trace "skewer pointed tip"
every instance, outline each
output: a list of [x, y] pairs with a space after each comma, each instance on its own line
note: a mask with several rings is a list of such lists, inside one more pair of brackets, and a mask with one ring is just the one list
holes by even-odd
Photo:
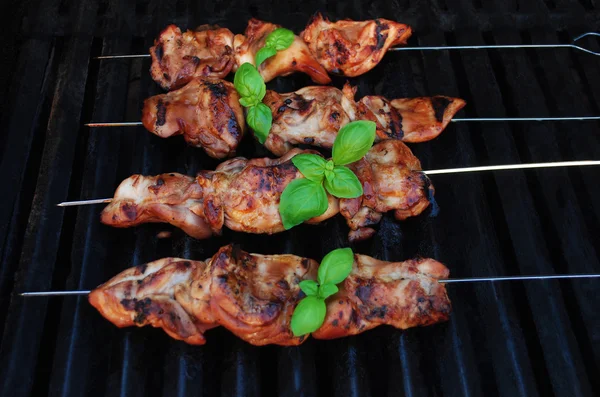
[[56, 206], [63, 207], [85, 205], [86, 205], [109, 203], [114, 199], [110, 198], [105, 198], [103, 199], [84, 200], [78, 201], [72, 201], [62, 202], [58, 204]]

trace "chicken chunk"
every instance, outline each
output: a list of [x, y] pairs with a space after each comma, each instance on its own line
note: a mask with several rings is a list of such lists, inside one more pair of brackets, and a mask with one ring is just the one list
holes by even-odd
[[406, 43], [412, 33], [411, 28], [407, 25], [385, 19], [379, 19], [364, 21], [343, 20], [335, 22], [331, 22], [320, 14], [316, 14], [309, 23], [301, 36], [308, 46], [312, 54], [325, 69], [331, 73], [352, 77], [358, 76], [367, 72], [376, 66], [381, 60], [390, 47]]
[[243, 109], [239, 102], [240, 97], [232, 83], [217, 79], [195, 78], [182, 88], [168, 93], [154, 96], [145, 100], [142, 116], [142, 123], [147, 130], [160, 137], [165, 138], [182, 134], [189, 145], [202, 148], [212, 157], [220, 159], [234, 155], [246, 129], [244, 113]]

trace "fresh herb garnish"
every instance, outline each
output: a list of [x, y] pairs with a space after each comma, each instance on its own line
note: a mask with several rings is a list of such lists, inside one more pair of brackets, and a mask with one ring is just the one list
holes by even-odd
[[264, 144], [272, 123], [272, 116], [270, 108], [261, 102], [266, 93], [266, 86], [263, 79], [257, 69], [251, 63], [244, 63], [238, 69], [235, 74], [234, 81], [234, 85], [240, 96], [240, 104], [248, 109], [246, 119], [247, 123], [254, 131], [256, 136], [261, 144]]
[[262, 48], [256, 53], [255, 60], [257, 68], [267, 59], [277, 54], [277, 51], [281, 51], [290, 47], [294, 40], [295, 36], [292, 31], [284, 28], [277, 28], [269, 34], [266, 38], [264, 47]]
[[298, 284], [306, 296], [299, 302], [294, 311], [291, 320], [291, 330], [295, 336], [301, 336], [315, 331], [319, 329], [323, 323], [326, 315], [326, 308], [325, 299], [338, 292], [337, 284], [341, 283], [351, 272], [354, 259], [353, 251], [349, 248], [333, 250], [324, 257], [318, 270], [317, 283], [313, 280], [305, 280]]
[[265, 46], [258, 51], [255, 57], [256, 67], [249, 63], [245, 63], [240, 66], [236, 72], [234, 78], [234, 85], [240, 96], [240, 104], [248, 109], [247, 111], [246, 120], [249, 126], [253, 129], [258, 140], [263, 145], [272, 125], [272, 116], [271, 109], [266, 105], [261, 103], [266, 93], [266, 86], [262, 77], [258, 71], [258, 67], [268, 58], [274, 56], [277, 52], [288, 48], [292, 43], [294, 39], [294, 33], [288, 29], [278, 28], [269, 34], [265, 41]]
[[293, 227], [309, 219], [323, 214], [327, 209], [327, 198], [326, 191], [335, 197], [342, 198], [353, 198], [361, 196], [363, 192], [362, 185], [355, 174], [344, 165], [360, 160], [372, 146], [375, 138], [376, 124], [371, 121], [356, 121], [348, 124], [340, 129], [333, 145], [333, 157], [328, 161], [315, 154], [300, 154], [292, 158], [293, 163], [306, 179], [297, 179], [288, 184], [281, 195], [279, 211], [285, 230]]

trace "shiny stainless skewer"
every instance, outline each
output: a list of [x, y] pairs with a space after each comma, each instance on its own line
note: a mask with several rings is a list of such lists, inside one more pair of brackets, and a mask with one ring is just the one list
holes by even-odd
[[[453, 283], [486, 282], [509, 281], [520, 281], [543, 280], [566, 279], [596, 278], [600, 278], [600, 274], [574, 274], [572, 275], [555, 275], [533, 276], [511, 276], [489, 277], [476, 277], [457, 279], [443, 279], [437, 281], [440, 283]], [[58, 296], [81, 295], [86, 295], [90, 293], [90, 290], [83, 290], [79, 291], [58, 291], [36, 292], [25, 292], [18, 294], [23, 297], [42, 296]]]
[[[574, 117], [527, 117], [511, 118], [513, 117], [505, 118], [457, 118], [451, 119], [451, 122], [506, 122], [510, 121], [521, 122], [536, 121], [540, 122], [545, 121], [571, 121], [600, 120], [600, 116], [576, 116]], [[143, 126], [142, 122], [110, 122], [108, 123], [102, 122], [96, 123], [83, 124], [88, 127], [132, 127]]]
[[[468, 167], [432, 170], [421, 171], [428, 175], [434, 175], [460, 173], [509, 170], [524, 169], [549, 168], [563, 167], [584, 166], [596, 166], [600, 165], [600, 160], [584, 160], [580, 161], [574, 161], [554, 162], [538, 163], [516, 164], [470, 167]], [[109, 203], [114, 199], [110, 198], [105, 198], [103, 199], [97, 199], [76, 201], [62, 202], [56, 205], [61, 207]]]
[[548, 48], [552, 49], [563, 48], [570, 48], [585, 52], [599, 57], [600, 53], [580, 46], [575, 44], [578, 41], [588, 36], [593, 36], [600, 37], [600, 33], [592, 32], [587, 32], [573, 39], [573, 41], [569, 44], [527, 44], [505, 45], [475, 45], [453, 46], [440, 46], [418, 47], [394, 47], [389, 49], [389, 51], [406, 51], [429, 50], [470, 50], [493, 49], [511, 49], [534, 48]]
[[[493, 49], [511, 49], [534, 48], [548, 48], [552, 49], [563, 48], [570, 48], [574, 49], [598, 56], [600, 53], [574, 44], [581, 39], [588, 36], [600, 36], [600, 33], [592, 32], [587, 32], [577, 37], [569, 44], [527, 44], [505, 45], [475, 45], [453, 46], [439, 46], [417, 47], [394, 47], [389, 49], [389, 51], [412, 51], [443, 50], [470, 50]], [[100, 56], [93, 58], [98, 60], [109, 59], [142, 58], [149, 58], [151, 54], [139, 54], [137, 55], [116, 55]]]

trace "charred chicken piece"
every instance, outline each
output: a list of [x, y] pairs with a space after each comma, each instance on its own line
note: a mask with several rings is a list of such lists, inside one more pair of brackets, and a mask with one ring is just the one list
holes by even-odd
[[223, 78], [228, 75], [234, 66], [233, 43], [234, 35], [230, 30], [216, 26], [203, 25], [192, 31], [188, 30], [184, 33], [174, 25], [168, 25], [160, 34], [150, 49], [152, 63], [150, 71], [153, 79], [166, 90], [177, 89], [188, 83], [193, 77], [202, 77]]
[[[316, 280], [318, 264], [313, 260], [292, 255], [262, 255], [246, 253], [229, 245], [221, 248], [214, 256], [204, 262], [173, 258], [167, 258], [126, 270], [91, 292], [88, 300], [104, 317], [119, 327], [151, 325], [162, 329], [173, 338], [197, 345], [205, 345], [204, 331], [222, 325], [238, 337], [254, 345], [300, 345], [309, 336], [295, 337], [289, 328], [293, 310], [304, 295], [298, 286], [301, 280]], [[352, 272], [340, 286], [339, 292], [328, 299], [327, 313], [323, 326], [312, 335], [318, 339], [330, 339], [357, 334], [383, 324], [391, 325], [400, 329], [428, 325], [447, 320], [452, 309], [444, 286], [437, 281], [448, 277], [448, 268], [433, 259], [422, 259], [403, 262], [383, 262], [367, 256], [355, 255]]]
[[357, 119], [357, 107], [354, 101], [354, 94], [350, 86], [346, 85], [343, 92], [335, 87], [329, 86], [312, 86], [303, 88], [295, 92], [280, 94], [274, 91], [268, 90], [262, 102], [270, 107], [273, 115], [272, 127], [266, 140], [264, 146], [276, 155], [282, 155], [290, 150], [294, 145], [305, 144], [328, 148], [332, 147], [335, 139], [340, 128], [352, 121]]
[[[327, 84], [331, 82], [326, 70], [320, 65], [310, 52], [303, 40], [296, 35], [294, 41], [290, 47], [282, 51], [278, 51], [276, 55], [268, 59], [257, 68], [266, 83], [278, 76], [286, 76], [296, 72], [301, 72], [307, 74], [315, 83], [322, 84]], [[244, 35], [236, 35], [234, 39], [234, 47], [236, 63], [235, 69], [245, 63], [249, 63], [255, 65], [255, 55], [264, 46], [267, 35], [281, 26], [261, 21], [253, 18], [249, 21]]]
[[369, 226], [379, 223], [384, 212], [393, 211], [396, 219], [401, 220], [420, 214], [427, 208], [434, 199], [434, 189], [429, 179], [421, 170], [420, 161], [415, 157], [407, 146], [400, 141], [388, 140], [374, 145], [364, 158], [349, 166], [362, 182], [364, 194], [356, 199], [340, 199], [340, 212], [346, 219], [351, 231], [348, 236], [350, 241], [358, 241], [371, 237], [376, 231]]
[[246, 128], [243, 108], [239, 102], [240, 97], [232, 83], [217, 79], [195, 78], [182, 88], [168, 93], [154, 96], [145, 100], [142, 117], [142, 123], [147, 130], [163, 138], [179, 135], [183, 135], [185, 140], [189, 145], [203, 148], [212, 158], [225, 158], [234, 155], [238, 145], [242, 138]]
[[266, 105], [270, 107], [273, 115], [272, 127], [264, 145], [275, 154], [282, 155], [295, 145], [306, 144], [327, 148], [331, 148], [339, 129], [349, 122], [359, 120], [371, 120], [377, 123], [377, 140], [395, 139], [407, 142], [423, 142], [437, 137], [447, 125], [455, 114], [466, 105], [465, 100], [441, 96], [388, 100], [380, 96], [365, 96], [358, 103], [354, 101], [355, 89], [347, 83], [342, 90], [329, 86], [315, 86], [303, 88], [295, 92], [281, 94], [268, 90], [263, 100]]
[[[271, 234], [285, 231], [278, 211], [281, 194], [291, 180], [303, 177], [291, 161], [292, 157], [305, 151], [294, 149], [279, 159], [266, 158], [249, 160], [240, 157], [229, 160], [219, 165], [215, 171], [201, 171], [194, 182], [192, 178], [178, 174], [167, 174], [151, 177], [135, 175], [122, 182], [115, 193], [113, 200], [102, 212], [101, 219], [103, 223], [117, 227], [129, 227], [148, 222], [164, 222], [179, 227], [193, 237], [201, 239], [220, 233], [224, 226], [236, 231], [259, 234]], [[352, 240], [370, 237], [372, 230], [364, 227], [377, 223], [385, 211], [394, 210], [398, 219], [416, 215], [423, 211], [432, 199], [433, 191], [428, 179], [420, 172], [419, 162], [402, 142], [390, 140], [375, 144], [364, 159], [351, 165], [356, 171], [363, 185], [364, 196], [350, 200], [329, 197], [329, 206], [325, 213], [306, 222], [317, 223], [332, 217], [341, 211], [352, 231], [350, 235]]]
[[456, 113], [467, 104], [463, 99], [443, 96], [408, 98], [389, 100], [380, 96], [365, 96], [358, 103], [358, 118], [364, 120], [371, 120], [377, 123], [377, 129], [378, 139], [399, 139], [405, 142], [423, 142], [436, 138], [446, 127]]
[[331, 22], [320, 14], [316, 14], [301, 34], [302, 38], [308, 45], [311, 52], [318, 61], [328, 72], [349, 77], [354, 77], [366, 73], [379, 63], [389, 48], [401, 44], [405, 44], [412, 33], [411, 28], [407, 25], [384, 19], [379, 19], [364, 21], [343, 20], [335, 22]]

